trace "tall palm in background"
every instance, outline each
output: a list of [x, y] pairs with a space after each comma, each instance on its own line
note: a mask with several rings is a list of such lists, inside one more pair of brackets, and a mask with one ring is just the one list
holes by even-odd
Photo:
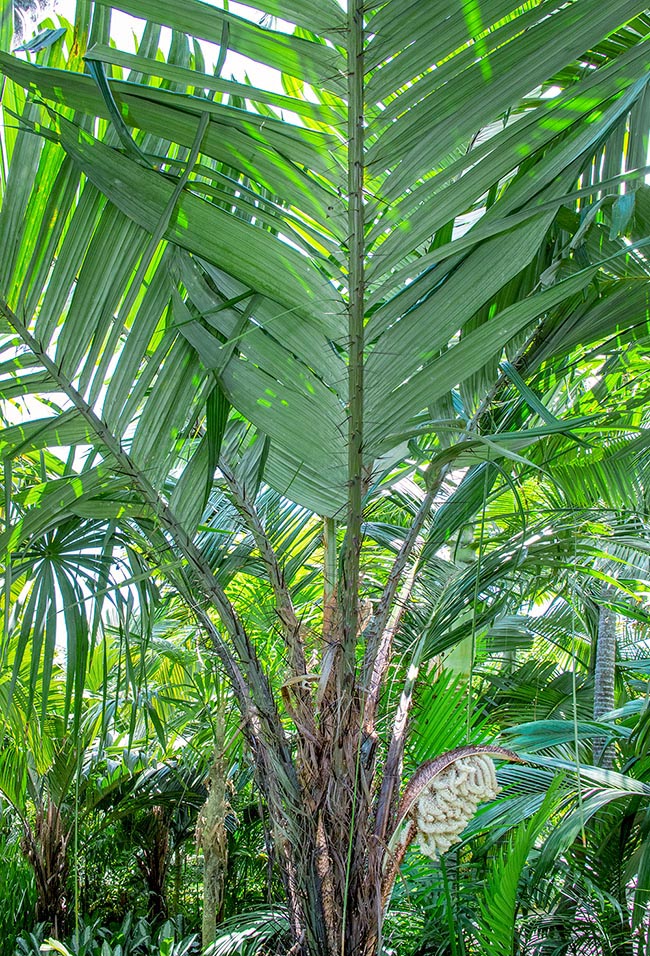
[[[2, 388], [6, 399], [43, 412], [5, 432], [4, 460], [58, 446], [72, 449], [57, 479], [42, 472], [14, 503], [6, 491], [6, 529], [0, 545], [14, 574], [23, 552], [71, 515], [101, 519], [178, 590], [205, 632], [233, 687], [269, 810], [276, 860], [284, 874], [294, 954], [374, 954], [379, 947], [384, 907], [395, 873], [387, 848], [394, 835], [413, 685], [426, 646], [412, 650], [402, 695], [385, 687], [406, 607], [447, 543], [478, 519], [497, 480], [527, 463], [521, 451], [563, 436], [571, 448], [593, 449], [596, 423], [570, 407], [571, 369], [593, 346], [591, 375], [605, 377], [609, 359], [647, 334], [646, 193], [648, 110], [649, 17], [633, 0], [470, 4], [393, 0], [378, 4], [247, 0], [252, 19], [193, 0], [125, 0], [113, 6], [146, 21], [135, 55], [110, 46], [111, 4], [82, 2], [64, 36], [49, 34], [35, 64], [0, 53], [5, 78], [0, 289], [4, 354]], [[462, 569], [427, 648], [431, 654], [469, 635], [493, 612], [499, 581], [513, 577], [525, 544], [493, 562], [479, 540], [480, 561]], [[240, 531], [226, 530], [235, 548], [246, 528], [274, 615], [273, 641], [285, 669], [280, 688], [266, 661], [253, 613], [242, 613], [226, 569], [234, 549], [223, 545], [217, 494], [230, 500]], [[266, 66], [282, 78], [283, 93], [222, 77], [229, 50]], [[372, 507], [386, 497], [395, 509], [391, 543], [380, 562], [373, 544]], [[279, 522], [255, 500], [262, 483], [293, 502], [295, 510]], [[313, 568], [291, 566], [298, 525], [306, 552], [323, 560], [317, 596]], [[616, 425], [626, 446], [641, 426], [632, 400]], [[215, 72], [206, 72], [200, 39], [218, 45]], [[42, 615], [46, 661], [54, 648], [52, 616]], [[168, 56], [159, 59], [160, 23], [172, 29]], [[4, 2], [4, 48], [10, 45], [12, 4]], [[85, 665], [67, 631], [79, 687]], [[546, 396], [565, 388], [566, 402], [549, 410]], [[413, 500], [400, 507], [401, 488], [408, 479]]]

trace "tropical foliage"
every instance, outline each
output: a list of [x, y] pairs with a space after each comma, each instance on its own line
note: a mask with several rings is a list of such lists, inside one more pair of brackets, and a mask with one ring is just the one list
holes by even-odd
[[[41, 918], [60, 936], [80, 917], [80, 831], [93, 843], [105, 821], [123, 836], [146, 887], [149, 918], [166, 919], [170, 884], [181, 911], [183, 849], [200, 815], [207, 935], [245, 903], [257, 906], [247, 923], [227, 921], [216, 952], [241, 952], [252, 942], [298, 956], [371, 956], [391, 946], [403, 872], [428, 889], [425, 903], [405, 899], [420, 921], [419, 952], [514, 952], [516, 932], [537, 952], [646, 951], [648, 877], [645, 707], [648, 460], [646, 376], [650, 191], [648, 175], [650, 14], [637, 2], [363, 0], [251, 0], [223, 7], [194, 0], [77, 0], [73, 22], [62, 20], [13, 51], [13, 3], [3, 0], [0, 62], [3, 80], [0, 269], [4, 596], [5, 795], [23, 831]], [[422, 875], [413, 851], [419, 803], [483, 754], [516, 762], [499, 769], [502, 792], [466, 829], [462, 844]], [[269, 871], [241, 893], [228, 884], [232, 861], [261, 838]], [[116, 34], [118, 12], [136, 19], [135, 48]]]

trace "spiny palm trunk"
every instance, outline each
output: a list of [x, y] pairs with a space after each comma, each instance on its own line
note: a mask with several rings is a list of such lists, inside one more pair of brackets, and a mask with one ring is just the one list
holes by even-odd
[[[594, 719], [598, 720], [601, 716], [615, 707], [615, 672], [617, 615], [613, 609], [601, 604], [599, 608], [599, 616], [596, 649], [596, 659], [594, 681]], [[593, 745], [593, 755], [594, 763], [600, 763], [603, 767], [611, 769], [614, 755], [612, 746], [606, 746], [604, 738], [595, 738]], [[601, 597], [603, 601], [611, 600], [614, 592], [612, 586], [604, 586]]]

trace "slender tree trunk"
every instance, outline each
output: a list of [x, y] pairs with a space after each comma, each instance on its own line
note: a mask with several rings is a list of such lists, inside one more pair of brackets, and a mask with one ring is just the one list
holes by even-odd
[[[473, 669], [475, 650], [475, 639], [474, 634], [470, 633], [448, 652], [444, 660], [445, 668], [468, 679]], [[474, 538], [475, 525], [473, 523], [466, 526], [458, 532], [453, 553], [454, 564], [461, 569], [465, 569], [478, 559], [471, 546]], [[473, 605], [458, 615], [455, 624], [456, 628], [471, 621], [476, 609]]]
[[[601, 603], [599, 613], [594, 681], [594, 705], [593, 714], [595, 721], [615, 707], [615, 672], [617, 616], [615, 611]], [[613, 746], [606, 746], [604, 738], [595, 738], [593, 745], [593, 755], [594, 763], [600, 763], [603, 767], [611, 769], [613, 762]], [[610, 586], [604, 586], [601, 597], [603, 601], [611, 600], [615, 590]]]
[[214, 755], [208, 778], [208, 796], [201, 812], [197, 829], [197, 840], [203, 851], [203, 903], [202, 926], [202, 946], [204, 950], [214, 941], [223, 901], [225, 876], [228, 858], [228, 848], [225, 818], [227, 809], [226, 788], [226, 770], [224, 758], [224, 734], [223, 719], [220, 714], [218, 718]]

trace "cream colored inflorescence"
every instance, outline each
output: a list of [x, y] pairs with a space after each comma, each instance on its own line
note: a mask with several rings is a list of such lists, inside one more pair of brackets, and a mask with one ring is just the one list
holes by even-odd
[[477, 754], [458, 759], [436, 775], [422, 791], [408, 813], [417, 826], [416, 839], [423, 854], [435, 860], [456, 842], [469, 821], [474, 815], [480, 803], [494, 798], [499, 790], [496, 778], [494, 763], [490, 757], [484, 754]]

